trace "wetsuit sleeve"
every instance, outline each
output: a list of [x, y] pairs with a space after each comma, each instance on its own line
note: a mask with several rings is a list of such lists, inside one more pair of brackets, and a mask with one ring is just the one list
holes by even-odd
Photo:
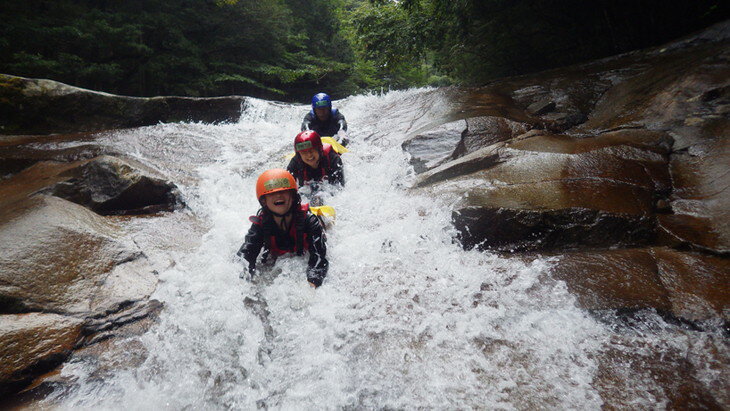
[[236, 254], [248, 261], [249, 265], [248, 269], [249, 273], [253, 274], [255, 270], [256, 260], [264, 244], [265, 237], [263, 227], [260, 223], [253, 223], [245, 237], [245, 241]]
[[305, 115], [305, 116], [301, 125], [301, 131], [303, 131], [311, 129], [311, 125], [313, 118], [312, 113], [310, 112]]
[[347, 131], [347, 123], [343, 114], [338, 110], [336, 119], [339, 126], [341, 130]]
[[301, 166], [299, 161], [295, 155], [290, 161], [286, 169], [292, 174], [297, 181], [298, 185], [301, 187], [303, 183], [303, 174]]
[[307, 273], [307, 280], [316, 286], [320, 286], [328, 271], [329, 262], [326, 258], [326, 239], [321, 225], [316, 216], [308, 213], [305, 221], [306, 231], [309, 237], [309, 257]]
[[328, 180], [333, 184], [338, 184], [344, 186], [345, 181], [344, 177], [343, 164], [340, 155], [333, 150], [330, 153], [330, 168], [328, 176]]

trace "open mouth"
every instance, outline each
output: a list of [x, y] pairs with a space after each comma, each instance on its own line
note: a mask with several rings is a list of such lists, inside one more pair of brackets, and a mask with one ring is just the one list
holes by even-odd
[[285, 204], [285, 200], [276, 200], [275, 202], [274, 200], [274, 205], [277, 206], [281, 206]]

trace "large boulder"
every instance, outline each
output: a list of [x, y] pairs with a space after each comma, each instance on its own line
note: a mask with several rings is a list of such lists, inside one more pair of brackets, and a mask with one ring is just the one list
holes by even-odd
[[[64, 360], [73, 347], [88, 345], [115, 335], [122, 326], [150, 316], [159, 310], [160, 303], [149, 299], [157, 284], [157, 276], [152, 264], [117, 220], [102, 216], [92, 210], [115, 198], [122, 197], [140, 181], [156, 181], [126, 162], [108, 157], [68, 162], [40, 161], [0, 182], [0, 278], [0, 313], [6, 322], [13, 318], [13, 327], [6, 329], [0, 326], [0, 340], [14, 341], [23, 333], [22, 342], [9, 345], [2, 358], [13, 358], [13, 369], [0, 377], [0, 389], [11, 391], [21, 388], [33, 378]], [[48, 194], [63, 186], [67, 192], [88, 194], [85, 206]], [[36, 315], [18, 315], [39, 312], [59, 314], [49, 320], [57, 323], [58, 328], [46, 326], [44, 332], [36, 331]], [[139, 203], [116, 202], [124, 206], [117, 210], [141, 210]], [[25, 338], [35, 334], [36, 339]]]
[[465, 120], [458, 120], [453, 122], [447, 123], [423, 133], [418, 134], [403, 143], [402, 147], [410, 156], [409, 160], [416, 173], [421, 173], [433, 168], [450, 159], [456, 147], [461, 140], [463, 135], [467, 130], [467, 125]]
[[577, 137], [554, 135], [542, 135], [531, 132], [510, 141], [489, 146], [423, 173], [416, 185], [428, 190], [455, 197], [453, 219], [463, 245], [468, 248], [476, 247], [503, 251], [542, 250], [641, 245], [650, 243], [656, 236], [654, 216], [657, 196], [668, 193], [671, 186], [667, 165], [667, 136], [661, 133], [635, 130], [605, 134], [597, 137]]
[[50, 80], [26, 78], [0, 74], [0, 134], [38, 134], [63, 133], [143, 126], [166, 122], [188, 121], [217, 122], [236, 121], [240, 116], [245, 97], [239, 96], [204, 98], [176, 97], [154, 97], [148, 98], [120, 96], [78, 88]]
[[[730, 40], [730, 23], [711, 29], [712, 35], [701, 35], [669, 45], [577, 66], [501, 80], [467, 92], [457, 115], [468, 125], [483, 124], [474, 136], [467, 129], [454, 147], [454, 160], [429, 164], [416, 180], [416, 189], [445, 194], [453, 206], [453, 220], [464, 247], [507, 251], [623, 247], [665, 245], [726, 255], [730, 249], [730, 193], [727, 176], [730, 171], [728, 119], [730, 80]], [[443, 141], [431, 134], [430, 140]]]
[[54, 314], [28, 313], [30, 314], [0, 315], [0, 382], [0, 395], [5, 395], [23, 387], [37, 375], [53, 368], [66, 358], [77, 342], [81, 333], [83, 321], [76, 318]]
[[156, 175], [154, 171], [142, 165], [129, 160], [125, 161], [118, 158], [107, 156], [102, 156], [82, 163], [78, 166], [68, 170], [63, 173], [68, 179], [55, 184], [47, 190], [55, 196], [69, 200], [86, 207], [101, 215], [120, 214], [147, 214], [160, 211], [172, 211], [182, 206], [182, 201], [176, 186]]
[[116, 311], [130, 303], [147, 299], [156, 287], [157, 278], [145, 260], [144, 254], [130, 240], [126, 240], [118, 226], [81, 206], [56, 197], [38, 196], [25, 201], [17, 202], [3, 210], [0, 226], [0, 240], [4, 245], [0, 253], [0, 313], [18, 313], [40, 311], [89, 316], [95, 316]]

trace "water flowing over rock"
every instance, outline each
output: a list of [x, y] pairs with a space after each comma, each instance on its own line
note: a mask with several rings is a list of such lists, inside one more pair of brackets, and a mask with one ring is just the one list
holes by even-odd
[[[4, 372], [6, 389], [15, 391], [74, 352], [58, 374], [39, 377], [23, 395], [34, 405], [65, 408], [374, 408], [726, 409], [730, 406], [727, 390], [728, 257], [723, 247], [726, 159], [725, 81], [717, 73], [727, 66], [717, 35], [573, 67], [497, 81], [478, 89], [412, 90], [349, 98], [337, 102], [352, 124], [352, 152], [343, 156], [349, 174], [347, 186], [331, 199], [339, 214], [327, 247], [332, 272], [317, 291], [306, 285], [302, 258], [282, 258], [254, 281], [240, 281], [241, 262], [232, 258], [249, 224], [246, 217], [259, 206], [252, 192], [258, 174], [292, 148], [289, 140], [271, 138], [298, 129], [303, 107], [253, 99], [240, 124], [169, 124], [96, 134], [8, 137], [0, 140], [0, 158], [12, 159], [0, 181], [0, 240], [12, 246], [0, 251], [0, 271], [17, 270], [0, 279], [3, 313], [0, 317], [0, 343], [14, 340], [13, 367]], [[167, 178], [179, 184], [189, 206], [165, 214], [129, 198], [160, 189], [177, 192]], [[58, 326], [35, 332], [42, 316]], [[163, 203], [174, 209], [180, 197], [172, 193]], [[411, 153], [411, 169], [401, 148]], [[416, 181], [411, 191], [403, 181]], [[154, 321], [154, 332], [143, 331]]]
[[[149, 299], [157, 284], [157, 277], [153, 265], [141, 249], [127, 237], [121, 223], [102, 216], [112, 214], [142, 214], [177, 209], [182, 203], [176, 186], [158, 177], [152, 170], [134, 162], [107, 156], [85, 158], [84, 150], [48, 151], [42, 156], [32, 150], [3, 147], [0, 156], [26, 158], [30, 166], [9, 175], [0, 182], [0, 262], [0, 320], [12, 325], [12, 330], [0, 327], [0, 338], [14, 340], [23, 337], [23, 342], [9, 345], [6, 353], [15, 365], [0, 377], [0, 385], [9, 392], [21, 388], [36, 376], [59, 364], [77, 346], [91, 344], [116, 334], [120, 327], [158, 312], [160, 303]], [[26, 337], [39, 327], [38, 321], [57, 322], [32, 340]], [[92, 148], [91, 154], [99, 154], [99, 148]]]
[[211, 98], [171, 97], [153, 97], [149, 98], [121, 96], [79, 88], [50, 80], [26, 78], [0, 74], [0, 134], [40, 134], [80, 132], [151, 125], [160, 122], [194, 121], [209, 122], [221, 122], [234, 121], [239, 118], [245, 98], [241, 96], [215, 97]]
[[[730, 22], [708, 29], [710, 33], [672, 44], [577, 66], [494, 82], [465, 95], [459, 121], [467, 125], [450, 161], [421, 161], [428, 151], [425, 145], [410, 154], [423, 166], [417, 170], [416, 191], [450, 196], [458, 241], [466, 248], [504, 252], [565, 252], [554, 276], [564, 280], [587, 309], [654, 309], [685, 320], [700, 321], [718, 318], [726, 322], [730, 299], [727, 288], [730, 229], [730, 124], [728, 120], [730, 79]], [[489, 124], [512, 124], [508, 127], [490, 127], [486, 138], [469, 137], [470, 123]], [[438, 141], [439, 129], [422, 131], [410, 141]], [[447, 149], [439, 145], [433, 152], [442, 153]], [[406, 141], [404, 150], [414, 146]]]

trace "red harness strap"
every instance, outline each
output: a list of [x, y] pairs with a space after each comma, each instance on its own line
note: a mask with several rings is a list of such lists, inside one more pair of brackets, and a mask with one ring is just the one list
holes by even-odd
[[304, 233], [304, 224], [309, 208], [309, 204], [302, 204], [300, 208], [301, 215], [296, 215], [300, 213], [295, 213], [291, 226], [289, 229], [289, 236], [295, 238], [295, 247], [293, 250], [289, 249], [283, 249], [278, 246], [274, 235], [269, 236], [268, 241], [268, 247], [270, 254], [275, 257], [285, 254], [289, 252], [294, 252], [298, 255], [302, 255], [304, 250], [309, 248], [308, 237], [306, 233]]

